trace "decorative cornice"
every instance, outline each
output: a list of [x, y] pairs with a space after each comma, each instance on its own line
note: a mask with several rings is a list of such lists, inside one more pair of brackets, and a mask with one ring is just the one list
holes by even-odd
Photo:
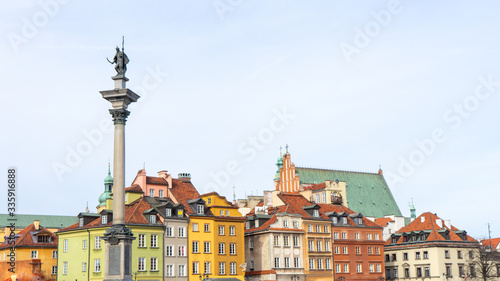
[[110, 114], [112, 115], [114, 124], [124, 124], [126, 123], [126, 119], [130, 113], [131, 112], [123, 108], [118, 108], [120, 109], [109, 109]]

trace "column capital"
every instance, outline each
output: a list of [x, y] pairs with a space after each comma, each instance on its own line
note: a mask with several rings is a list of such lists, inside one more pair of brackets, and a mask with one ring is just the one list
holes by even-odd
[[118, 108], [120, 109], [109, 109], [110, 114], [112, 115], [114, 124], [124, 124], [126, 123], [126, 119], [130, 113], [131, 112], [123, 108]]

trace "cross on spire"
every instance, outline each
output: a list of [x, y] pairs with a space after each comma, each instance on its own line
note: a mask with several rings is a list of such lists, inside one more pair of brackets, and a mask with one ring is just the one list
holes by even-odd
[[285, 147], [286, 148], [286, 152], [288, 155], [288, 147], [289, 147], [287, 143]]

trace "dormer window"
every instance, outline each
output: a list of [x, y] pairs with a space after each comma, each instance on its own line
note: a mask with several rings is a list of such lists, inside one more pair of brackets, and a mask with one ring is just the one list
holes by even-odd
[[336, 217], [332, 217], [332, 222], [335, 224], [339, 223], [338, 222], [338, 218]]
[[362, 225], [363, 223], [363, 222], [362, 218], [357, 218], [357, 223], [358, 225]]
[[319, 210], [313, 210], [313, 217], [319, 217]]
[[151, 222], [149, 223], [155, 224], [156, 222], [156, 215], [150, 215], [149, 221]]
[[79, 219], [79, 227], [83, 227], [84, 223], [84, 218], [82, 217], [80, 218]]
[[197, 205], [197, 214], [204, 214], [204, 206], [202, 205]]
[[171, 215], [172, 217], [172, 209], [170, 208], [166, 208], [165, 210], [166, 216], [170, 217]]
[[50, 236], [38, 236], [37, 238], [37, 242], [40, 243], [49, 243], [50, 241]]
[[342, 224], [347, 224], [347, 217], [342, 217]]
[[211, 203], [211, 198], [209, 198], [211, 197], [207, 198], [207, 204], [210, 205]]
[[220, 210], [220, 216], [224, 216], [224, 211], [222, 210]]
[[101, 224], [107, 224], [107, 215], [103, 215], [101, 218]]

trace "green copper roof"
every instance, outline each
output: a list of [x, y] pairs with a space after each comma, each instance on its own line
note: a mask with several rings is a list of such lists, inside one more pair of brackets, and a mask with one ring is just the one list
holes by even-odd
[[369, 173], [345, 171], [297, 167], [296, 169], [300, 174], [300, 184], [307, 184], [321, 183], [327, 180], [337, 180], [346, 182], [346, 192], [348, 207], [356, 212], [360, 212], [365, 216], [381, 218], [387, 215], [391, 215], [402, 216], [401, 212], [383, 176], [377, 173]]
[[108, 162], [108, 174], [106, 178], [105, 176], [104, 183], [106, 184], [108, 183], [113, 184], [113, 178], [111, 176], [110, 170], [110, 166]]
[[104, 192], [100, 195], [98, 201], [99, 199], [99, 206], [103, 206], [106, 205], [106, 201], [107, 199], [111, 199], [112, 198], [111, 196], [111, 192], [106, 191]]
[[[78, 222], [78, 218], [75, 216], [69, 216], [37, 215], [27, 215], [19, 214], [12, 217], [7, 214], [0, 214], [0, 227], [2, 228], [10, 225], [10, 223], [15, 223], [16, 228], [23, 228], [28, 226], [32, 224], [34, 220], [39, 220], [41, 226], [49, 228], [63, 228], [71, 225]], [[15, 217], [16, 221], [10, 221], [7, 219], [14, 219]]]

